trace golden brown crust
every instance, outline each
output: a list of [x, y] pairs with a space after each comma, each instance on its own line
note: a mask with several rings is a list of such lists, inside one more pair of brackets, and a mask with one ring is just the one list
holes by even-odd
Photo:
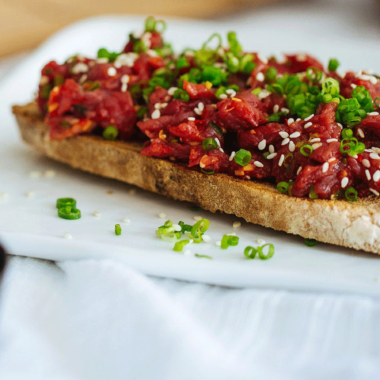
[[35, 102], [24, 106], [13, 106], [13, 112], [16, 117], [23, 140], [48, 157], [67, 164], [75, 168], [106, 177], [113, 178], [174, 199], [196, 203], [203, 208], [214, 212], [218, 211], [244, 218], [246, 221], [320, 241], [380, 254], [380, 198], [370, 197], [353, 203], [345, 201], [327, 200], [314, 200], [291, 197], [281, 194], [270, 184], [257, 181], [245, 181], [222, 174], [210, 176], [189, 169], [183, 165], [164, 160], [139, 155], [142, 146], [136, 143], [110, 142], [96, 136], [85, 135], [69, 138], [62, 141], [50, 141], [47, 127], [44, 123]]

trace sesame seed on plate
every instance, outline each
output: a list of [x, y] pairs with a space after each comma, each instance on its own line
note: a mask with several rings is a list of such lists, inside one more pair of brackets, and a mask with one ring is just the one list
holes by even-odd
[[191, 255], [191, 253], [192, 253], [190, 249], [185, 249], [183, 252], [184, 255], [187, 256]]
[[367, 180], [370, 181], [371, 179], [371, 175], [368, 169], [366, 169], [365, 172]]
[[349, 180], [348, 177], [344, 177], [341, 181], [341, 187], [344, 188], [348, 185]]
[[126, 217], [121, 220], [123, 223], [124, 223], [128, 224], [132, 221], [128, 218]]
[[99, 218], [101, 216], [100, 212], [96, 211], [94, 211], [93, 214], [93, 216]]
[[368, 168], [371, 166], [371, 165], [369, 161], [370, 160], [364, 159], [362, 161], [363, 166], [364, 166]]
[[135, 190], [137, 189], [130, 189], [129, 192], [130, 195], [135, 195], [137, 191]]
[[258, 149], [260, 150], [264, 150], [266, 146], [266, 141], [264, 138], [258, 145]]
[[265, 244], [265, 240], [261, 239], [263, 238], [259, 238], [255, 241], [259, 244]]
[[203, 220], [202, 216], [195, 216], [192, 218], [196, 221], [200, 221], [202, 218]]
[[237, 221], [235, 222], [234, 222], [232, 226], [236, 229], [236, 228], [240, 228], [241, 226], [241, 222]]
[[8, 193], [4, 192], [1, 192], [0, 195], [0, 202], [5, 200], [8, 199]]
[[378, 169], [373, 175], [373, 180], [374, 182], [378, 182], [380, 179], [380, 172]]
[[158, 216], [161, 220], [162, 219], [166, 218], [166, 214], [162, 212], [158, 214]]
[[32, 178], [40, 178], [42, 174], [40, 171], [32, 171], [29, 173], [29, 177]]
[[370, 188], [370, 191], [377, 196], [379, 196], [380, 195], [379, 192], [374, 189]]
[[290, 137], [291, 138], [295, 138], [300, 137], [301, 133], [300, 135], [300, 132], [295, 132], [291, 134]]
[[203, 235], [202, 237], [203, 241], [207, 243], [211, 241], [211, 237], [208, 235]]
[[109, 67], [107, 71], [107, 74], [110, 76], [115, 76], [117, 74], [117, 70], [113, 67]]
[[155, 112], [154, 110], [151, 116], [152, 119], [157, 119], [161, 116], [160, 114], [160, 110], [156, 109]]
[[256, 79], [259, 81], [264, 81], [265, 79], [264, 74], [261, 72], [260, 72], [256, 75]]
[[56, 172], [53, 170], [47, 170], [44, 172], [44, 176], [48, 178], [52, 178], [56, 176]]
[[177, 224], [173, 224], [173, 227], [176, 232], [178, 232], [182, 230], [182, 227], [181, 226]]
[[279, 161], [278, 165], [281, 166], [282, 166], [283, 162], [285, 157], [284, 154], [282, 154], [279, 160]]
[[295, 145], [293, 141], [290, 141], [289, 146], [289, 150], [290, 152], [294, 152], [295, 148]]
[[28, 198], [33, 198], [35, 194], [33, 191], [30, 191], [28, 192], [24, 195]]
[[286, 139], [285, 138], [289, 137], [289, 134], [287, 132], [283, 131], [279, 132], [279, 134], [282, 138]]
[[217, 241], [214, 243], [218, 246], [221, 246], [221, 241]]
[[289, 138], [285, 138], [282, 142], [281, 145], [285, 145], [289, 143], [290, 139]]
[[63, 235], [63, 238], [66, 239], [71, 240], [72, 239], [72, 235], [67, 232], [66, 231]]
[[269, 160], [275, 158], [277, 155], [277, 153], [275, 152], [270, 154], [267, 156], [268, 161]]
[[257, 167], [261, 167], [260, 168], [264, 166], [260, 161], [254, 161], [254, 165]]
[[322, 172], [325, 173], [328, 171], [329, 167], [329, 163], [327, 162], [325, 162], [322, 166]]
[[269, 147], [269, 151], [270, 153], [274, 153], [275, 151], [275, 149], [273, 145], [270, 145]]
[[233, 151], [230, 156], [229, 159], [229, 161], [232, 161], [236, 153], [237, 152]]

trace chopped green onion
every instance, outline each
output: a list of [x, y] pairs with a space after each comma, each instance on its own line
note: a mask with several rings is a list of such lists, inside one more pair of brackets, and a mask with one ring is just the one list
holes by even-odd
[[[185, 222], [181, 221], [177, 224], [181, 227], [181, 233], [190, 232], [192, 228], [192, 226], [184, 223]], [[202, 210], [201, 208], [197, 207], [197, 210], [194, 211], [197, 211]]]
[[104, 129], [103, 134], [103, 138], [111, 141], [116, 140], [117, 137], [119, 132], [117, 128], [113, 126], [108, 126], [108, 127]]
[[203, 208], [202, 208], [198, 206], [190, 206], [190, 210], [193, 211], [204, 211]]
[[69, 206], [73, 208], [76, 208], [76, 200], [73, 198], [58, 198], [56, 202], [56, 208], [59, 209], [63, 207]]
[[342, 130], [341, 135], [342, 139], [351, 139], [349, 138], [353, 137], [353, 131], [351, 129], [347, 128], [346, 128]]
[[213, 175], [215, 174], [215, 170], [213, 170], [207, 171], [201, 168], [201, 172], [204, 174], [209, 175]]
[[380, 108], [380, 97], [376, 97], [374, 101], [375, 106], [378, 108]]
[[277, 184], [277, 189], [280, 193], [285, 194], [287, 194], [289, 189], [289, 183], [285, 182], [281, 182]]
[[177, 241], [181, 238], [181, 233], [179, 232], [172, 232], [165, 234], [161, 235], [161, 239], [168, 242], [173, 243]]
[[212, 261], [213, 257], [207, 255], [197, 254], [196, 252], [195, 257], [202, 258], [204, 258], [211, 259]]
[[[303, 145], [300, 149], [300, 153], [305, 156], [307, 157], [311, 156], [312, 152], [313, 154], [313, 150], [312, 146], [305, 144], [307, 145]], [[307, 149], [308, 151], [305, 150]]]
[[315, 67], [309, 67], [306, 71], [306, 75], [309, 80], [313, 82], [317, 82], [321, 80], [322, 78], [322, 71], [319, 69]]
[[218, 147], [218, 145], [216, 141], [212, 138], [205, 138], [202, 142], [202, 144], [203, 150], [207, 152], [211, 150], [219, 148]]
[[305, 238], [304, 241], [305, 244], [310, 247], [316, 246], [318, 243], [315, 239], [311, 239]]
[[181, 57], [177, 60], [176, 65], [176, 67], [179, 69], [183, 68], [188, 67], [190, 66], [186, 58], [187, 57]]
[[70, 206], [66, 206], [58, 209], [58, 216], [61, 218], [69, 220], [77, 220], [81, 218], [81, 213], [79, 209], [74, 208]]
[[314, 189], [314, 184], [312, 184], [310, 188], [309, 195], [310, 198], [313, 199], [317, 199], [319, 198], [317, 194]]
[[215, 33], [211, 35], [207, 41], [203, 44], [203, 48], [209, 47], [207, 45], [211, 43], [212, 41], [212, 40], [216, 39], [217, 41], [217, 50], [222, 44], [222, 38], [220, 34], [216, 33]]
[[209, 220], [205, 219], [201, 219], [196, 223], [192, 226], [190, 233], [188, 236], [193, 239], [194, 243], [198, 243], [202, 242], [202, 235], [206, 232], [209, 227], [210, 223]]
[[237, 246], [239, 241], [239, 237], [231, 235], [224, 235], [222, 238], [221, 243], [221, 247], [222, 249], [226, 249], [230, 246]]
[[42, 99], [47, 100], [49, 98], [51, 90], [53, 89], [53, 85], [49, 83], [46, 84], [42, 86], [40, 91], [40, 95]]
[[272, 67], [269, 67], [266, 71], [265, 75], [265, 79], [267, 82], [271, 82], [276, 80], [278, 72], [276, 68]]
[[331, 71], [336, 71], [340, 64], [338, 60], [333, 58], [334, 59], [330, 59], [328, 65], [328, 70]]
[[121, 230], [122, 232], [120, 224], [116, 224], [115, 227], [115, 233], [117, 236], [121, 235]]
[[184, 246], [190, 243], [190, 240], [188, 239], [184, 239], [186, 240], [182, 240], [175, 243], [173, 250], [177, 252], [181, 252], [183, 250]]
[[190, 100], [190, 97], [186, 90], [181, 89], [177, 89], [174, 93], [173, 97], [175, 98], [173, 99], [179, 99], [186, 102]]
[[248, 165], [251, 161], [252, 157], [251, 153], [249, 151], [242, 149], [241, 149], [235, 154], [234, 159], [234, 161], [238, 164], [244, 167], [244, 166]]
[[65, 81], [65, 79], [63, 75], [59, 74], [57, 74], [56, 76], [55, 74], [54, 81], [54, 86], [61, 86]]
[[244, 255], [245, 255], [247, 259], [254, 259], [256, 256], [258, 252], [259, 251], [255, 248], [251, 246], [247, 246], [244, 251]]
[[[275, 251], [274, 249], [274, 245], [272, 244], [265, 244], [262, 246], [257, 248], [260, 260], [266, 260], [271, 258], [272, 257], [273, 257]], [[264, 248], [268, 246], [268, 250], [266, 254], [264, 252]]]
[[260, 87], [255, 88], [252, 92], [252, 94], [256, 95], [257, 97], [259, 95], [262, 90]]
[[216, 132], [222, 136], [224, 135], [223, 131], [213, 122], [210, 122], [209, 124]]
[[349, 187], [345, 192], [345, 196], [347, 200], [352, 202], [357, 201], [358, 197], [358, 193], [357, 192], [353, 187]]

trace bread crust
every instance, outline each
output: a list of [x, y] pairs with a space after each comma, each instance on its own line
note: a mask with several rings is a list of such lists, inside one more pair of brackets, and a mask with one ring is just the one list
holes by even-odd
[[307, 238], [315, 239], [319, 241], [380, 254], [380, 199], [374, 196], [362, 199], [352, 203], [344, 200], [314, 200], [292, 197], [279, 193], [272, 184], [259, 181], [246, 181], [223, 174], [209, 176], [188, 168], [184, 165], [165, 160], [139, 155], [143, 145], [132, 142], [106, 141], [100, 137], [89, 135], [82, 135], [59, 141], [50, 141], [48, 128], [45, 124], [35, 102], [24, 106], [13, 106], [13, 112], [16, 117], [23, 140], [41, 153], [51, 158], [82, 170], [105, 177], [116, 179], [177, 200], [192, 202], [211, 212], [219, 211], [241, 217], [250, 222]]

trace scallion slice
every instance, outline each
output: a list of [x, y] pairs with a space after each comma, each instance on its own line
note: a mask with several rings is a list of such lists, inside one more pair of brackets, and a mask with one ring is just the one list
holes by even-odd
[[314, 239], [310, 239], [306, 238], [305, 237], [304, 242], [307, 246], [312, 247], [318, 244], [318, 242]]
[[244, 167], [244, 166], [248, 165], [251, 161], [252, 157], [251, 153], [249, 151], [242, 149], [241, 149], [235, 154], [234, 159], [234, 161], [238, 164]]
[[283, 194], [287, 194], [288, 193], [289, 185], [290, 187], [289, 183], [282, 181], [284, 182], [279, 182], [277, 185], [277, 189], [279, 192]]
[[254, 259], [256, 256], [258, 252], [259, 251], [255, 248], [251, 246], [247, 246], [244, 251], [244, 254], [247, 259]]
[[358, 197], [358, 193], [357, 192], [353, 187], [349, 187], [345, 192], [345, 196], [347, 200], [352, 202], [357, 201]]
[[197, 254], [197, 253], [193, 256], [200, 258], [204, 258], [211, 259], [212, 261], [213, 257], [207, 255]]
[[202, 146], [205, 152], [212, 150], [218, 148], [218, 145], [216, 141], [212, 138], [205, 138], [202, 142]]
[[[258, 253], [261, 260], [266, 260], [271, 258], [272, 257], [273, 257], [275, 251], [274, 249], [274, 245], [272, 244], [265, 244], [257, 248]], [[267, 253], [264, 253], [264, 248], [267, 247], [268, 247], [268, 249]]]
[[76, 200], [73, 198], [58, 198], [56, 202], [56, 208], [59, 209], [63, 207], [69, 206], [73, 208], [76, 208]]
[[108, 127], [104, 129], [103, 134], [104, 139], [112, 141], [117, 139], [118, 133], [119, 133], [117, 128], [113, 126], [108, 126]]
[[115, 233], [117, 236], [121, 235], [121, 231], [122, 231], [120, 224], [116, 224], [115, 227]]
[[331, 71], [336, 71], [340, 64], [338, 60], [333, 58], [329, 60], [328, 66], [328, 70]]
[[222, 249], [226, 249], [230, 246], [237, 246], [239, 241], [239, 237], [231, 235], [224, 235], [222, 238], [221, 243], [221, 247]]
[[304, 145], [300, 148], [300, 153], [305, 156], [307, 157], [311, 156], [312, 152], [313, 154], [313, 149], [311, 145], [306, 145], [308, 144]]
[[69, 220], [77, 220], [81, 218], [81, 213], [79, 209], [74, 208], [70, 206], [66, 206], [58, 209], [58, 216], [61, 218]]
[[183, 250], [184, 246], [190, 243], [190, 240], [188, 239], [184, 239], [186, 240], [182, 240], [175, 243], [173, 250], [177, 252], [181, 252]]

